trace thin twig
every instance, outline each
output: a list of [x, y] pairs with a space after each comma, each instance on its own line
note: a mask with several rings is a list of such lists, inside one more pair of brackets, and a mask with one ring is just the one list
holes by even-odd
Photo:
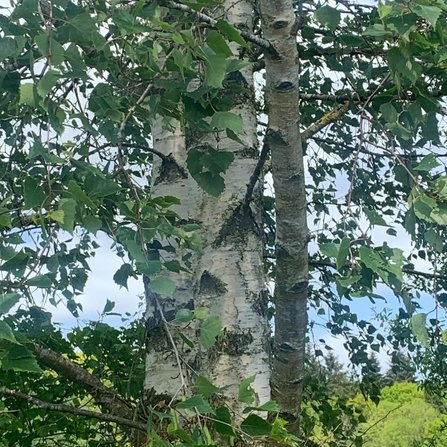
[[0, 393], [9, 396], [24, 400], [38, 407], [39, 408], [47, 410], [73, 414], [79, 416], [83, 416], [100, 420], [107, 422], [112, 422], [145, 432], [147, 431], [146, 424], [141, 423], [118, 416], [79, 408], [63, 404], [57, 404], [44, 401], [24, 393], [17, 391], [15, 391], [3, 386], [4, 387], [0, 387]]
[[[173, 157], [166, 155], [159, 151], [151, 147], [139, 144], [131, 143], [126, 143], [122, 142], [121, 147], [125, 148], [129, 148], [140, 149], [152, 153], [160, 158], [163, 162], [176, 163]], [[116, 145], [109, 143], [105, 143], [98, 147], [94, 150], [89, 153], [89, 155], [93, 155], [93, 154], [102, 150], [109, 147], [113, 147]]]
[[[374, 423], [364, 431], [362, 432], [361, 433], [362, 437], [364, 435], [370, 430], [384, 420], [393, 412], [401, 408], [402, 406], [402, 404], [388, 411], [386, 415], [381, 418]], [[352, 447], [353, 446], [355, 441], [352, 441], [351, 445], [350, 443], [350, 447]]]

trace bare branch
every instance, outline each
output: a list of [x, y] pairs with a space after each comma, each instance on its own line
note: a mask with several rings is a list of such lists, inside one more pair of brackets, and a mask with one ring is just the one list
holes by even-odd
[[21, 392], [12, 390], [6, 387], [0, 387], [0, 393], [9, 396], [24, 400], [38, 407], [39, 408], [51, 411], [55, 411], [93, 418], [104, 421], [116, 423], [131, 428], [144, 432], [148, 431], [147, 430], [146, 424], [141, 423], [118, 416], [79, 408], [68, 405], [51, 403], [36, 398]]
[[[122, 142], [121, 147], [125, 148], [129, 148], [140, 149], [152, 153], [160, 158], [163, 162], [170, 163], [176, 163], [173, 157], [168, 156], [164, 154], [157, 150], [145, 145], [130, 143], [126, 143]], [[89, 155], [92, 155], [108, 147], [114, 147], [113, 143], [105, 143], [100, 146], [96, 149], [90, 152]]]

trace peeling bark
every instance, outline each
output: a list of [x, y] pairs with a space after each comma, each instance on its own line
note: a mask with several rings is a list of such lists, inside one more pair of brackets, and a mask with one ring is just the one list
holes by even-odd
[[289, 421], [288, 430], [297, 435], [301, 400], [304, 370], [305, 341], [307, 317], [308, 262], [305, 181], [302, 146], [299, 128], [299, 95], [298, 91], [299, 69], [299, 60], [297, 50], [296, 35], [298, 27], [291, 0], [259, 0], [264, 36], [274, 47], [279, 55], [276, 57], [269, 53], [265, 53], [266, 83], [266, 102], [268, 106], [268, 126], [265, 139], [271, 151], [276, 210], [276, 270], [274, 299], [275, 307], [275, 319], [274, 358], [271, 382], [273, 399], [279, 404], [282, 416]]

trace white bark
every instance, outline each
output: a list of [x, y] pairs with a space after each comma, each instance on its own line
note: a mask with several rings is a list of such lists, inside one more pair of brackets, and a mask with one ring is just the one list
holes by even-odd
[[[179, 341], [178, 346], [182, 358], [198, 373], [208, 377], [217, 387], [230, 386], [226, 393], [235, 409], [240, 380], [256, 374], [253, 386], [261, 403], [270, 399], [269, 376], [270, 365], [269, 352], [269, 328], [267, 320], [267, 304], [263, 263], [262, 225], [260, 221], [259, 196], [249, 208], [241, 207], [247, 187], [247, 183], [255, 168], [258, 157], [253, 85], [253, 75], [250, 68], [246, 68], [241, 72], [252, 92], [249, 98], [246, 94], [231, 111], [242, 117], [246, 134], [241, 136], [244, 146], [229, 139], [222, 132], [218, 142], [211, 134], [185, 138], [178, 130], [174, 135], [162, 129], [159, 121], [154, 126], [154, 147], [166, 155], [171, 155], [185, 171], [180, 172], [173, 167], [169, 171], [158, 162], [154, 166], [152, 195], [172, 195], [178, 197], [182, 203], [174, 208], [184, 221], [200, 223], [203, 246], [203, 253], [193, 255], [193, 274], [172, 274], [171, 278], [178, 284], [172, 301], [162, 297], [165, 315], [172, 315], [181, 307], [208, 306], [211, 314], [220, 316], [225, 336], [210, 350], [197, 349], [187, 353]], [[182, 175], [186, 170], [185, 164], [187, 149], [208, 142], [219, 150], [233, 152], [235, 159], [224, 176], [226, 188], [220, 196], [215, 198], [202, 191], [191, 177]], [[172, 353], [172, 349], [161, 330], [155, 327], [149, 330], [146, 387], [152, 395], [173, 395], [180, 387], [179, 367]], [[224, 8], [230, 23], [251, 28], [252, 11], [249, 1], [228, 1]], [[157, 320], [153, 303], [148, 302], [147, 316], [149, 323]], [[183, 364], [181, 368], [190, 375], [192, 370]], [[195, 380], [194, 373], [188, 379]], [[189, 336], [195, 337], [192, 330]]]

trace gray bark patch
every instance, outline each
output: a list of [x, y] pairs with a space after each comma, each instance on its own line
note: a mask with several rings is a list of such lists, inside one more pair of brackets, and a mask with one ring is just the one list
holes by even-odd
[[231, 356], [239, 356], [245, 353], [250, 353], [251, 351], [249, 347], [254, 340], [253, 335], [249, 332], [228, 332], [228, 330], [225, 334], [225, 338], [222, 344], [222, 351]]

